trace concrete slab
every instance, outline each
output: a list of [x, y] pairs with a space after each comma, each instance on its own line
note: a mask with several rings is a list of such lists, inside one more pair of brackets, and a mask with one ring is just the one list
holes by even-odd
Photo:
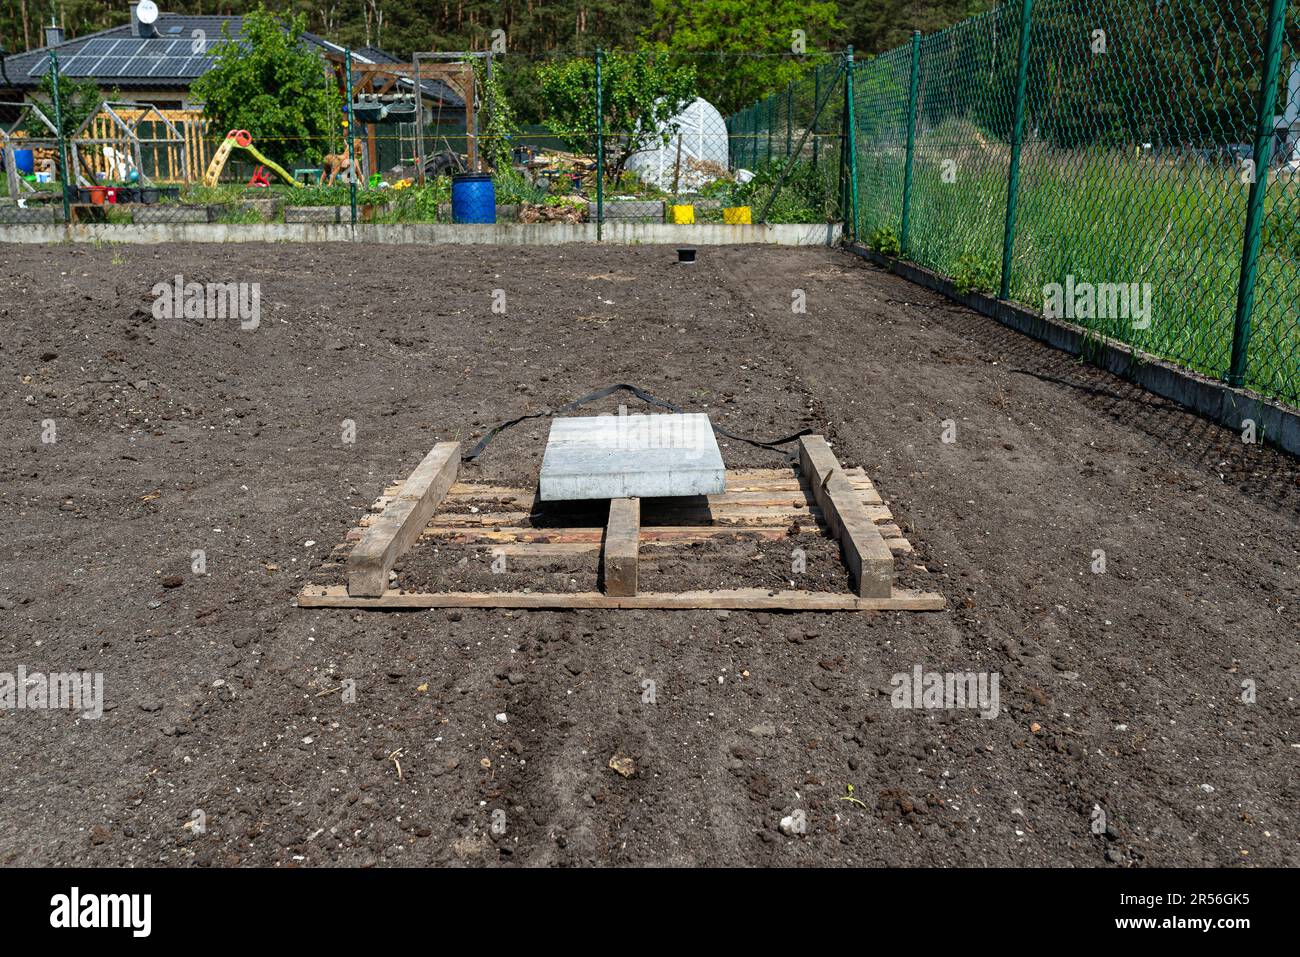
[[721, 494], [725, 491], [725, 467], [707, 414], [695, 413], [554, 418], [540, 471], [539, 496], [544, 501]]
[[444, 244], [549, 245], [597, 242], [599, 231], [605, 244], [692, 246], [754, 244], [834, 246], [840, 239], [840, 224], [790, 224], [744, 225], [706, 224], [684, 225], [632, 222], [564, 224], [365, 224], [354, 226], [334, 222], [329, 211], [337, 208], [324, 206], [327, 222], [233, 224], [217, 223], [152, 223], [147, 225], [81, 224], [71, 227], [44, 223], [16, 225], [0, 224], [0, 243], [108, 242], [151, 245], [178, 242], [211, 243], [345, 242], [369, 244]]

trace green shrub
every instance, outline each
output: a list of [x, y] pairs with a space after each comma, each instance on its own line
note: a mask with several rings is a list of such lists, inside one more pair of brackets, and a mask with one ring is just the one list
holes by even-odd
[[868, 247], [886, 256], [899, 257], [901, 250], [900, 241], [898, 236], [891, 227], [881, 227], [873, 232], [869, 237], [867, 243]]
[[512, 168], [507, 167], [493, 175], [496, 203], [504, 205], [526, 203], [539, 204], [547, 199], [547, 189], [529, 183], [521, 173]]
[[961, 256], [952, 277], [957, 290], [963, 294], [973, 292], [991, 292], [998, 286], [1000, 279], [1000, 265], [990, 260], [984, 259], [974, 254], [966, 253]]
[[[825, 223], [834, 219], [834, 194], [827, 166], [815, 166], [808, 162], [777, 159], [760, 166], [753, 178], [747, 183], [737, 185], [731, 192], [732, 202], [737, 205], [749, 205], [753, 207], [756, 220], [771, 197], [771, 206], [766, 219], [770, 223]], [[779, 182], [781, 187], [773, 196]]]

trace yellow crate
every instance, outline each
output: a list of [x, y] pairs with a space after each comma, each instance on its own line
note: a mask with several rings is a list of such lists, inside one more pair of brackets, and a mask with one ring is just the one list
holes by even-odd
[[694, 224], [694, 209], [693, 205], [673, 205], [669, 207], [673, 224]]
[[747, 206], [739, 206], [737, 207], [725, 207], [723, 210], [723, 220], [725, 224], [732, 225], [748, 225], [752, 223], [751, 214], [751, 207]]

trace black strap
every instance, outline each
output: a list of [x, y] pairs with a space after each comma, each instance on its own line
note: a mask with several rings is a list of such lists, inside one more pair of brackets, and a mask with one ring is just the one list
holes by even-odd
[[[468, 452], [461, 457], [463, 462], [473, 462], [499, 433], [523, 421], [568, 412], [594, 401], [605, 398], [619, 391], [629, 392], [646, 403], [679, 414], [683, 411], [677, 406], [654, 397], [635, 385], [618, 383], [581, 397], [563, 405], [554, 410], [548, 409], [514, 418], [495, 426]], [[747, 443], [756, 447], [773, 450], [790, 443], [805, 435], [813, 434], [813, 429], [807, 428], [786, 437], [769, 441], [756, 440], [737, 435], [714, 423], [710, 423], [716, 433], [730, 439]]]

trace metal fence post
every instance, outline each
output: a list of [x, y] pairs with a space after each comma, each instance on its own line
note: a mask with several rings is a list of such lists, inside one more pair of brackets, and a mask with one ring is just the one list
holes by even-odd
[[786, 107], [786, 137], [785, 156], [789, 159], [792, 143], [792, 121], [794, 105], [794, 84], [793, 80], [787, 88]]
[[854, 57], [853, 48], [850, 44], [846, 50], [846, 71], [845, 116], [847, 124], [845, 135], [848, 159], [851, 220], [850, 238], [855, 242], [858, 237], [858, 191], [856, 133], [856, 117], [854, 97]]
[[595, 52], [595, 98], [596, 120], [596, 157], [597, 169], [596, 194], [597, 200], [596, 204], [597, 242], [603, 239], [603, 188], [604, 166], [603, 117], [602, 63], [602, 50], [598, 46]]
[[[352, 81], [352, 52], [349, 47], [345, 53], [345, 94], [347, 101], [347, 127], [346, 132], [350, 165], [350, 190], [351, 224], [354, 229], [357, 222], [357, 186], [356, 182], [358, 174], [354, 147], [355, 119], [352, 109], [352, 105], [354, 101]], [[423, 157], [419, 157], [416, 162], [423, 163]]]
[[1016, 209], [1018, 194], [1019, 169], [1024, 123], [1033, 0], [1022, 0], [1017, 75], [1017, 82], [1008, 177], [1006, 214], [1005, 218], [999, 299], [1009, 298], [1011, 262], [1014, 244]]
[[770, 164], [772, 160], [772, 127], [776, 126], [776, 94], [767, 97], [767, 160]]
[[66, 139], [63, 127], [61, 97], [59, 85], [59, 70], [56, 52], [52, 48], [49, 53], [49, 69], [51, 76], [54, 119], [61, 163], [62, 201], [65, 225], [71, 223], [70, 212], [69, 187], [75, 188], [75, 175], [69, 164]]
[[[816, 127], [817, 125], [815, 117], [812, 126], [812, 132], [813, 148], [812, 163], [815, 170], [818, 167], [819, 159], [819, 140]], [[820, 102], [821, 74], [821, 66], [814, 68], [814, 96], [813, 100], [814, 104]]]
[[1254, 149], [1254, 177], [1250, 185], [1241, 262], [1228, 382], [1233, 387], [1243, 387], [1246, 375], [1253, 314], [1258, 261], [1269, 166], [1271, 160], [1274, 116], [1278, 75], [1280, 67], [1287, 0], [1272, 0], [1269, 10], [1264, 60], [1258, 97]]
[[[839, 212], [847, 230], [848, 216], [847, 210], [849, 206], [847, 185], [848, 181], [847, 136], [847, 113], [848, 105], [846, 92], [841, 109], [841, 125], [839, 133], [839, 142], [840, 146], [837, 179]], [[843, 62], [836, 68], [843, 72]]]
[[912, 35], [911, 50], [910, 82], [907, 127], [906, 154], [903, 190], [901, 224], [899, 243], [900, 248], [899, 255], [905, 258], [909, 243], [910, 221], [910, 205], [912, 189], [917, 108], [919, 92], [919, 74], [921, 39], [921, 31], [915, 30]]

